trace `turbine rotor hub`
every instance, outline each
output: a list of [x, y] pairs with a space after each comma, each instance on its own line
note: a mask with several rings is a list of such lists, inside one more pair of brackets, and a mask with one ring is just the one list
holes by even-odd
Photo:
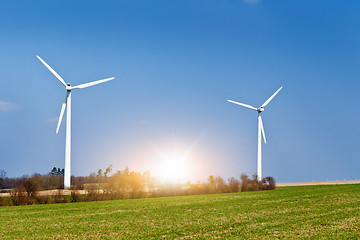
[[264, 111], [264, 109], [265, 108], [261, 107], [257, 110], [259, 113]]

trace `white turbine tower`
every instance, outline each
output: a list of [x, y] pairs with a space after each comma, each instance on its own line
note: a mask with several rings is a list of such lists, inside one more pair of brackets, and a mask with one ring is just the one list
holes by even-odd
[[67, 85], [65, 82], [44, 60], [37, 56], [38, 59], [47, 67], [49, 71], [53, 73], [56, 77], [65, 87], [67, 92], [64, 103], [62, 105], [60, 115], [57, 126], [56, 133], [57, 134], [59, 130], [62, 120], [63, 116], [66, 106], [67, 106], [66, 132], [66, 136], [65, 157], [65, 163], [64, 186], [65, 190], [70, 188], [71, 168], [71, 91], [74, 89], [79, 89], [88, 87], [105, 82], [115, 79], [113, 77], [78, 85], [73, 87], [68, 83]]
[[262, 168], [261, 163], [262, 165], [261, 156], [261, 136], [262, 134], [265, 143], [266, 145], [266, 140], [265, 135], [261, 114], [264, 110], [264, 107], [268, 105], [268, 104], [278, 93], [282, 88], [281, 86], [275, 93], [258, 108], [245, 104], [230, 100], [226, 100], [229, 102], [248, 108], [254, 110], [258, 112], [258, 144], [257, 163], [257, 172], [258, 180], [261, 181], [262, 177]]

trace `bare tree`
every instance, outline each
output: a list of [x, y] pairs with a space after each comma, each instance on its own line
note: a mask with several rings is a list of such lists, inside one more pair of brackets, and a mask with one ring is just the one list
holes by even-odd
[[231, 192], [239, 192], [240, 188], [240, 181], [233, 177], [232, 177], [228, 179], [229, 185]]
[[108, 169], [107, 167], [104, 173], [104, 176], [107, 177], [109, 173], [110, 174], [112, 171], [112, 166], [111, 163], [108, 167]]
[[3, 188], [4, 182], [6, 178], [7, 173], [5, 171], [1, 170], [0, 171], [0, 189]]

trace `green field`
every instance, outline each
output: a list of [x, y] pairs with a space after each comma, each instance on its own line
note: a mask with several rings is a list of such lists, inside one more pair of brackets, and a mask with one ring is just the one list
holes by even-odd
[[101, 238], [126, 239], [130, 238], [155, 239], [163, 238], [167, 239], [208, 238], [309, 238], [360, 239], [360, 184], [352, 185], [285, 187], [272, 191], [205, 195], [112, 201], [25, 206], [0, 208], [0, 238], [16, 239], [47, 238], [59, 239], [72, 238]]

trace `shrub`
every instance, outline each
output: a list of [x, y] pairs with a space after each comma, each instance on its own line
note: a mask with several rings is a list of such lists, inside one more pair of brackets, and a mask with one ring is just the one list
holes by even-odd
[[25, 192], [22, 186], [20, 184], [15, 190], [10, 192], [10, 196], [12, 203], [12, 205], [17, 206], [21, 205], [25, 205], [27, 202], [26, 195], [25, 197]]
[[54, 195], [53, 198], [53, 202], [56, 203], [68, 203], [69, 201], [69, 199], [63, 195], [62, 194], [61, 190], [60, 189], [56, 192], [58, 193]]
[[33, 198], [36, 197], [38, 189], [38, 186], [36, 182], [30, 178], [26, 179], [23, 183], [24, 189], [26, 190], [27, 194], [27, 195], [29, 198]]
[[229, 183], [229, 187], [231, 192], [239, 192], [240, 190], [240, 181], [233, 177], [232, 177], [228, 179]]
[[81, 200], [80, 195], [75, 192], [77, 191], [72, 191], [71, 193], [71, 197], [70, 202], [80, 202]]
[[241, 176], [242, 183], [241, 184], [241, 191], [243, 192], [250, 191], [269, 190], [274, 190], [275, 188], [275, 179], [272, 177], [268, 177], [264, 178], [260, 181], [257, 180], [257, 175], [255, 174], [253, 175], [253, 179], [249, 179], [247, 175], [243, 174]]
[[88, 184], [85, 186], [85, 190], [87, 190], [87, 194], [86, 201], [96, 201], [101, 200], [101, 198], [98, 184]]
[[10, 197], [0, 197], [0, 206], [12, 206], [13, 204], [13, 203]]
[[263, 179], [264, 183], [262, 187], [263, 190], [274, 190], [276, 187], [276, 183], [274, 178], [269, 176]]

